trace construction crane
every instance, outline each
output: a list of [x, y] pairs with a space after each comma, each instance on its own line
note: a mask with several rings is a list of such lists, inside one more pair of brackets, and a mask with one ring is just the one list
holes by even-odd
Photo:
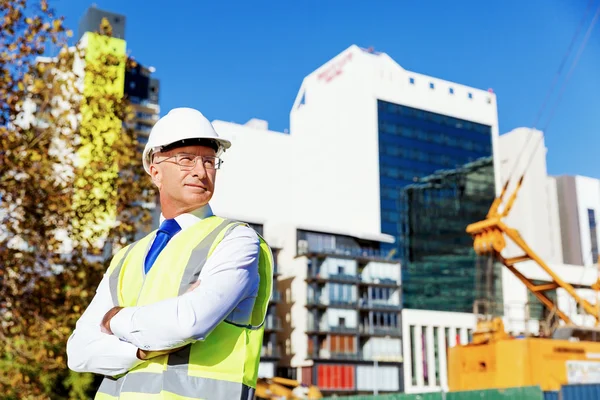
[[[471, 343], [450, 348], [448, 354], [448, 371], [449, 387], [451, 391], [515, 387], [538, 385], [544, 390], [559, 390], [560, 386], [576, 379], [577, 374], [591, 371], [600, 377], [600, 304], [592, 304], [578, 294], [574, 287], [559, 277], [540, 256], [532, 250], [516, 229], [507, 226], [503, 219], [509, 214], [523, 181], [523, 175], [519, 180], [503, 211], [499, 211], [510, 182], [505, 184], [500, 196], [495, 199], [485, 219], [468, 226], [466, 230], [474, 239], [474, 249], [477, 254], [495, 258], [516, 276], [550, 312], [550, 314], [564, 323], [551, 326], [550, 337], [536, 337], [514, 338], [505, 331], [502, 318], [488, 316], [478, 322]], [[583, 311], [595, 319], [595, 327], [577, 326], [546, 293], [561, 287], [572, 297]], [[551, 281], [543, 284], [536, 284], [517, 269], [514, 265], [530, 260], [549, 275]], [[519, 256], [506, 258], [501, 255], [507, 244], [508, 239], [523, 251]], [[586, 288], [600, 291], [600, 280]]]
[[256, 399], [275, 400], [316, 400], [324, 398], [317, 386], [311, 385], [304, 385], [295, 380], [278, 377], [271, 378], [259, 378], [257, 382], [256, 393]]

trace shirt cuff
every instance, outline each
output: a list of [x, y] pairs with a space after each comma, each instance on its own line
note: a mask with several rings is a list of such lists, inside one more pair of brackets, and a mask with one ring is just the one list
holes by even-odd
[[114, 336], [118, 338], [123, 341], [130, 343], [134, 343], [133, 328], [133, 316], [139, 307], [125, 307], [118, 312], [110, 321], [110, 328]]

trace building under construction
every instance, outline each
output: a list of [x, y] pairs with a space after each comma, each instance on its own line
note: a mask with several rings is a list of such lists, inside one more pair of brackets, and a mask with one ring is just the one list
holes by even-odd
[[488, 259], [478, 258], [473, 249], [472, 239], [464, 230], [473, 221], [484, 219], [495, 196], [493, 157], [484, 157], [455, 169], [443, 170], [417, 180], [402, 191], [400, 199], [401, 220], [399, 229], [401, 233], [400, 250], [403, 263], [403, 307], [411, 309], [463, 312], [472, 312], [476, 300], [487, 300], [486, 304], [495, 305], [494, 314], [502, 313], [502, 279], [493, 279], [500, 267]]

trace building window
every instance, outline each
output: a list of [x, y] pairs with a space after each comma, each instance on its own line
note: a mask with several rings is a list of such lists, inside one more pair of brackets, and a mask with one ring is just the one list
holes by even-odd
[[439, 330], [442, 328], [437, 327], [433, 327], [433, 340], [434, 352], [435, 374], [435, 385], [439, 385], [441, 384], [440, 377], [440, 358], [439, 335]]
[[412, 386], [417, 386], [417, 369], [416, 358], [417, 360], [416, 354], [420, 349], [416, 349], [415, 336], [415, 326], [410, 325], [409, 328], [410, 343], [411, 355], [411, 367], [412, 373], [411, 380]]
[[415, 79], [411, 77], [409, 79], [410, 84], [413, 84], [414, 86], [415, 80]]
[[468, 98], [471, 99], [473, 98], [473, 96], [471, 92], [468, 93]]
[[454, 94], [454, 90], [451, 86], [449, 89], [449, 94]]
[[429, 86], [431, 88], [429, 89], [434, 89], [435, 87], [434, 83], [430, 82]]
[[338, 326], [343, 327], [345, 327], [345, 321], [346, 323], [345, 317], [339, 317], [338, 322]]
[[597, 235], [597, 225], [595, 215], [595, 209], [588, 209], [588, 218], [590, 233], [591, 247], [592, 263], [596, 263], [599, 262], [598, 236]]

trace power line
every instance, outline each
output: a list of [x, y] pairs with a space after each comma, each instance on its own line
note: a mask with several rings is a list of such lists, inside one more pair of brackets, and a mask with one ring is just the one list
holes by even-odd
[[[575, 58], [573, 62], [561, 87], [561, 90], [552, 110], [549, 118], [546, 124], [544, 125], [543, 132], [546, 132], [552, 118], [555, 114], [558, 106], [566, 88], [566, 86], [572, 75], [574, 70], [575, 69], [588, 42], [592, 31], [600, 16], [600, 4], [597, 9], [593, 19], [579, 48]], [[540, 135], [537, 141], [531, 154], [528, 162], [524, 172], [525, 173], [529, 167], [532, 161], [536, 151], [542, 140], [543, 136], [544, 135]]]
[[[550, 97], [566, 64], [571, 52], [590, 11], [595, 0], [590, 0], [576, 30], [566, 51], [563, 56], [559, 66], [544, 100], [535, 118], [528, 136], [514, 164], [512, 169], [507, 178], [505, 184], [511, 180], [515, 173], [526, 147], [533, 135], [533, 130], [537, 125], [541, 118]], [[597, 13], [592, 24], [588, 30], [588, 36], [597, 18], [598, 13]], [[572, 67], [568, 73], [572, 73], [574, 67]], [[577, 55], [580, 55], [582, 50], [580, 46], [580, 50]]]

